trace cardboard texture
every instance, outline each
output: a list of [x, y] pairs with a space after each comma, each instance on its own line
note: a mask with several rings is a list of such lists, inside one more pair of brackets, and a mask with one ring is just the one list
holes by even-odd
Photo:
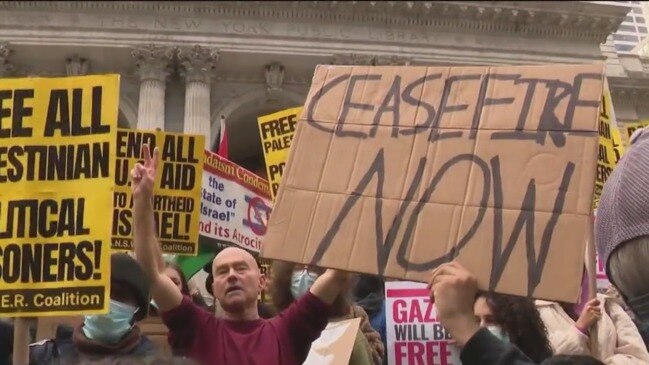
[[335, 66], [318, 66], [300, 119], [262, 249], [263, 257], [417, 281], [427, 281], [432, 269], [455, 258], [477, 276], [480, 289], [552, 300], [577, 301], [593, 196], [598, 143], [598, 112], [602, 91], [603, 69], [602, 64], [500, 67], [464, 67], [458, 68]]
[[352, 319], [335, 322], [330, 322], [322, 332], [320, 337], [313, 342], [309, 353], [303, 365], [348, 365], [360, 325], [361, 318], [354, 318]]

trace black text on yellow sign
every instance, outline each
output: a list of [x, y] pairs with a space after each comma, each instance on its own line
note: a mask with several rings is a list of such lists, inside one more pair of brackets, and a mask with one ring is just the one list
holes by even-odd
[[295, 132], [297, 122], [302, 111], [302, 107], [297, 107], [280, 111], [269, 115], [258, 117], [258, 122], [262, 146], [266, 165], [266, 169], [273, 199], [276, 197], [283, 172]]
[[625, 125], [626, 134], [625, 138], [626, 137], [627, 141], [632, 137], [635, 132], [639, 129], [645, 128], [649, 126], [649, 121], [643, 121], [635, 123], [630, 123]]
[[197, 253], [196, 243], [198, 239], [198, 210], [200, 206], [200, 185], [202, 174], [202, 158], [204, 146], [204, 137], [161, 132], [149, 132], [130, 130], [118, 130], [117, 135], [117, 155], [115, 179], [116, 187], [113, 202], [112, 248], [132, 250], [132, 213], [133, 203], [130, 187], [130, 171], [141, 158], [142, 146], [148, 145], [152, 148], [159, 147], [160, 158], [153, 200], [155, 218], [158, 236], [161, 242], [163, 252], [178, 254], [193, 255]]
[[598, 206], [603, 186], [624, 153], [624, 149], [621, 135], [616, 122], [608, 85], [605, 83], [604, 89], [601, 100], [598, 129], [599, 133], [598, 155], [593, 205], [594, 209]]
[[110, 230], [105, 223], [111, 219], [110, 210], [114, 183], [115, 143], [119, 81], [119, 75], [50, 78], [0, 79], [0, 183], [4, 184], [0, 192], [0, 315], [23, 316], [43, 316], [67, 313], [101, 313], [107, 311], [108, 286], [110, 274]]

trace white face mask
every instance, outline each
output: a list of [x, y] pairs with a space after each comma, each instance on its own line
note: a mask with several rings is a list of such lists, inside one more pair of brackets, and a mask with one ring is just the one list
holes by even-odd
[[299, 272], [294, 272], [292, 275], [291, 292], [294, 298], [297, 299], [307, 292], [316, 280], [318, 275], [311, 273], [306, 269]]
[[500, 326], [495, 325], [491, 325], [486, 327], [492, 334], [500, 340], [504, 342], [509, 343], [510, 341], [509, 337]]
[[131, 321], [138, 308], [110, 299], [110, 304], [109, 313], [102, 315], [86, 315], [83, 328], [84, 334], [90, 339], [105, 343], [117, 343], [132, 327]]

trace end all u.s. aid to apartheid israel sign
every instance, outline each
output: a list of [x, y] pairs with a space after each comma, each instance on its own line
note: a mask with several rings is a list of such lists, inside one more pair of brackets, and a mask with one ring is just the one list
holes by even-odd
[[133, 250], [133, 202], [130, 183], [130, 172], [137, 162], [142, 160], [141, 152], [144, 145], [159, 149], [160, 158], [154, 188], [153, 208], [157, 234], [163, 253], [191, 256], [195, 256], [198, 251], [198, 232], [201, 186], [201, 180], [203, 165], [204, 136], [156, 131], [147, 131], [121, 129], [117, 130], [116, 150], [116, 164], [114, 202], [112, 233], [112, 248], [116, 250]]
[[108, 308], [110, 268], [110, 226], [114, 184], [115, 146], [119, 88], [119, 75], [59, 78], [0, 79], [0, 213], [0, 316], [46, 316], [50, 315], [104, 313]]

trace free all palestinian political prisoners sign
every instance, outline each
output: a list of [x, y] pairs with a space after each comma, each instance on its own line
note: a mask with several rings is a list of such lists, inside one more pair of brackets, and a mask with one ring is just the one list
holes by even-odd
[[318, 66], [296, 132], [262, 249], [263, 257], [419, 281], [429, 280], [430, 270], [455, 258], [477, 276], [480, 289], [571, 302], [578, 297], [587, 233], [591, 217], [598, 144], [598, 117], [603, 81], [603, 65], [569, 65], [488, 67], [406, 67]]
[[59, 78], [0, 79], [0, 216], [0, 316], [51, 316], [65, 314], [105, 313], [108, 309], [110, 270], [110, 226], [114, 185], [115, 147], [119, 89], [119, 75]]

